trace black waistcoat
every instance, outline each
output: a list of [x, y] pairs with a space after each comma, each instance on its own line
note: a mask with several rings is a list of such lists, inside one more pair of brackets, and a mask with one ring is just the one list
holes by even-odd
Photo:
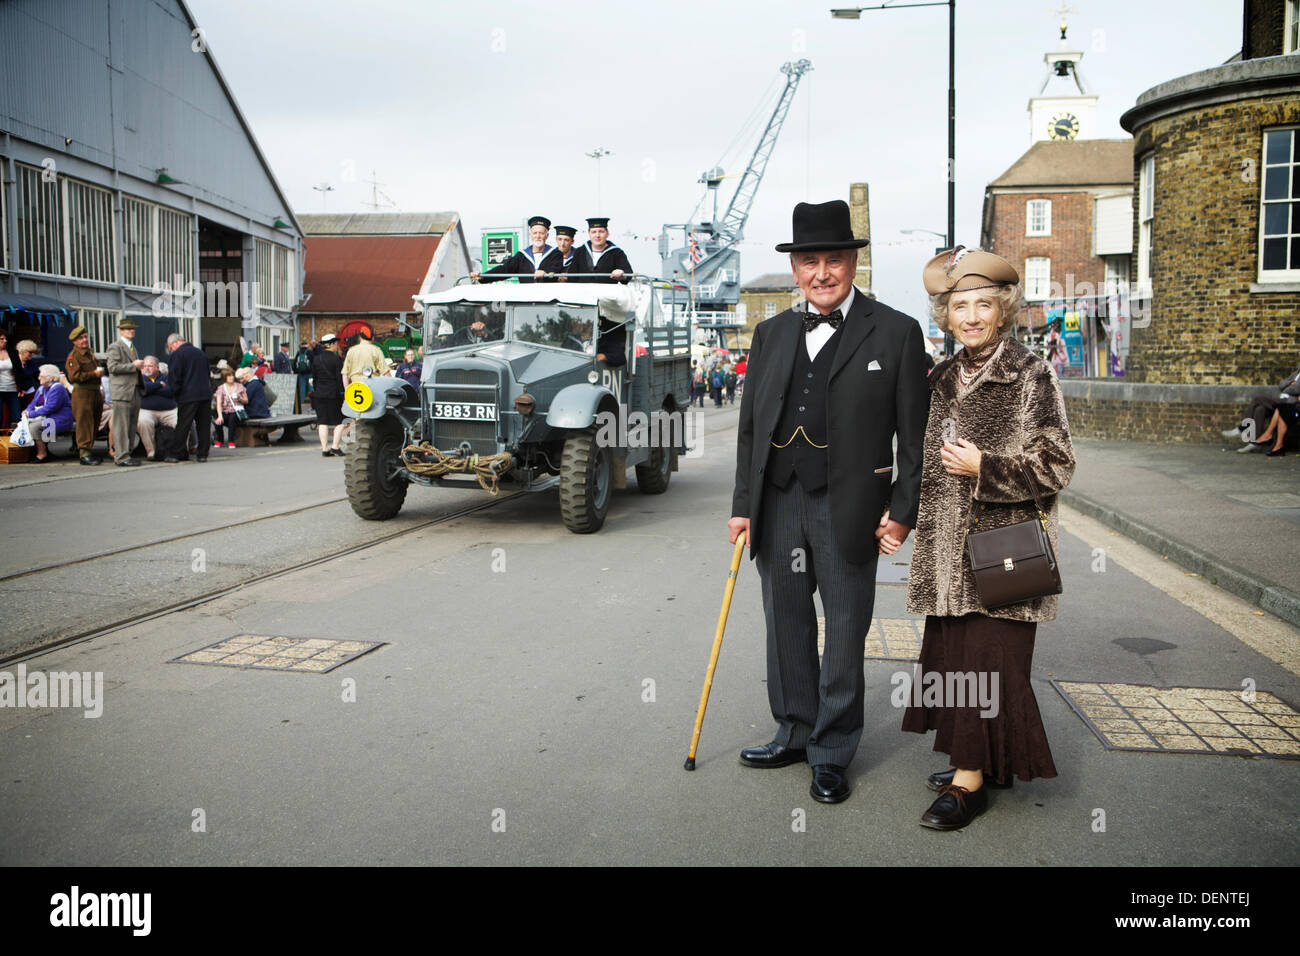
[[841, 329], [837, 329], [830, 339], [825, 342], [814, 360], [809, 359], [804, 334], [800, 332], [790, 381], [787, 385], [782, 413], [771, 441], [774, 446], [771, 450], [766, 472], [769, 481], [781, 488], [787, 488], [793, 478], [807, 491], [814, 491], [827, 486], [827, 451], [815, 446], [827, 444], [827, 387], [830, 369], [841, 337]]

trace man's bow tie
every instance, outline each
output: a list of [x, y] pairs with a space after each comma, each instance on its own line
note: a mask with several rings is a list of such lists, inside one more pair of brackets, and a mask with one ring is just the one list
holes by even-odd
[[840, 310], [837, 309], [828, 315], [822, 315], [816, 312], [808, 311], [803, 319], [803, 328], [806, 333], [815, 330], [817, 326], [823, 322], [828, 323], [834, 329], [838, 329], [843, 321], [843, 316]]

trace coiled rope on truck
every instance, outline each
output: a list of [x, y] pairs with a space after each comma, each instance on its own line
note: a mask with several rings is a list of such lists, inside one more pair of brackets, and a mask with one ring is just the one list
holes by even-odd
[[431, 478], [438, 478], [451, 473], [473, 473], [481, 487], [495, 497], [499, 492], [499, 481], [513, 466], [513, 455], [507, 451], [488, 455], [470, 454], [466, 455], [445, 453], [426, 442], [404, 446], [402, 453], [403, 465], [413, 474]]

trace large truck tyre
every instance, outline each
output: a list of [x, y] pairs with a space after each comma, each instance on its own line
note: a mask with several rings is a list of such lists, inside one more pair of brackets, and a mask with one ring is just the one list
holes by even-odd
[[399, 464], [404, 438], [404, 429], [392, 416], [379, 419], [355, 421], [353, 444], [345, 459], [345, 486], [351, 507], [358, 516], [368, 520], [387, 520], [397, 515], [403, 505], [409, 481], [393, 475], [393, 469]]
[[660, 494], [667, 490], [671, 475], [672, 456], [670, 449], [658, 446], [651, 449], [648, 461], [635, 467], [638, 490], [645, 494]]
[[559, 491], [562, 517], [566, 527], [574, 533], [583, 534], [596, 532], [602, 527], [608, 511], [612, 485], [612, 463], [610, 451], [596, 442], [594, 433], [588, 431], [571, 435], [565, 440], [561, 458]]

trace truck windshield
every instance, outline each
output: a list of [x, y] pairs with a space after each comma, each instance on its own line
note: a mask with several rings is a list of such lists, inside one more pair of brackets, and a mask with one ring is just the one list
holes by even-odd
[[594, 348], [593, 337], [593, 328], [596, 312], [595, 307], [587, 307], [553, 304], [513, 304], [512, 309], [512, 337], [514, 341], [564, 348], [591, 354]]
[[497, 341], [504, 338], [505, 312], [494, 304], [482, 303], [453, 303], [430, 306], [426, 320], [425, 353], [462, 346]]

